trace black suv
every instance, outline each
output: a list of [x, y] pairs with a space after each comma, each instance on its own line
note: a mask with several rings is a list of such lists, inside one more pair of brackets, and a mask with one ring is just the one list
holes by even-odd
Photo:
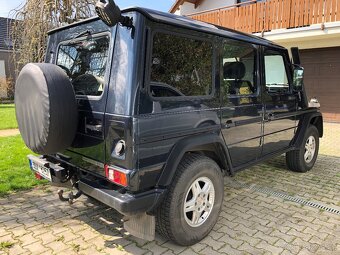
[[66, 197], [59, 191], [60, 199], [71, 201], [83, 193], [98, 200], [115, 209], [125, 216], [124, 226], [131, 234], [147, 239], [154, 239], [156, 224], [158, 232], [182, 246], [196, 243], [208, 234], [218, 219], [224, 195], [223, 176], [232, 176], [237, 172], [259, 162], [286, 153], [287, 168], [299, 172], [306, 172], [313, 167], [318, 153], [319, 139], [323, 134], [322, 115], [317, 107], [309, 107], [303, 84], [303, 69], [300, 65], [297, 47], [291, 50], [292, 62], [286, 49], [265, 39], [183, 17], [141, 8], [130, 8], [122, 11], [111, 1], [99, 1], [96, 8], [99, 16], [50, 31], [45, 63], [30, 63], [23, 68], [17, 80], [15, 95], [16, 113], [21, 133], [26, 145], [41, 156], [29, 155], [30, 165], [36, 176], [46, 178], [56, 185], [75, 188], [79, 191]]

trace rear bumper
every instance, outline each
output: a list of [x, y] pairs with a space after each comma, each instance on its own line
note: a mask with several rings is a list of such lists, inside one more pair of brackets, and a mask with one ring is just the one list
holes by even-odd
[[[151, 212], [156, 207], [163, 197], [165, 190], [163, 189], [154, 189], [147, 191], [133, 194], [121, 191], [121, 187], [116, 186], [119, 190], [114, 187], [114, 185], [107, 185], [108, 181], [104, 178], [90, 173], [86, 175], [82, 175], [80, 169], [74, 166], [71, 166], [69, 163], [55, 157], [47, 156], [45, 158], [29, 155], [30, 162], [32, 161], [42, 166], [46, 171], [50, 171], [49, 179], [53, 185], [64, 187], [73, 188], [69, 181], [65, 181], [69, 175], [74, 176], [74, 183], [78, 183], [77, 188], [86, 194], [116, 210], [122, 214], [127, 216], [131, 216], [140, 213]], [[72, 175], [68, 172], [74, 173]]]
[[155, 189], [141, 193], [137, 194], [127, 194], [129, 193], [121, 194], [120, 192], [113, 190], [100, 186], [96, 182], [92, 182], [87, 180], [80, 180], [78, 184], [78, 188], [84, 193], [109, 206], [113, 208], [122, 214], [128, 216], [133, 215], [139, 213], [143, 213], [147, 212], [152, 211], [158, 203], [162, 198], [164, 194], [164, 189]]

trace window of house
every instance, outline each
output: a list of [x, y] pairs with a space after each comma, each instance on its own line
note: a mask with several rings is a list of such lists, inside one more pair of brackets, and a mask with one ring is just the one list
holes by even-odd
[[102, 36], [104, 37], [88, 38], [87, 39], [74, 41], [67, 44], [62, 44], [59, 48], [57, 59], [57, 65], [63, 69], [69, 77], [75, 90], [75, 95], [96, 96], [100, 96], [103, 92], [105, 82], [104, 79], [108, 57], [109, 41], [109, 36]]
[[229, 40], [228, 40], [223, 43], [223, 53], [222, 57], [223, 71], [223, 77], [222, 88], [224, 92], [231, 96], [242, 96], [255, 94], [257, 93], [256, 72], [256, 48], [251, 44]]
[[5, 61], [4, 60], [0, 60], [0, 78], [6, 78], [5, 63]]
[[213, 47], [212, 43], [208, 41], [190, 38], [174, 34], [167, 34], [159, 32], [154, 35], [153, 41], [150, 76], [150, 92], [153, 97], [173, 97], [196, 96], [206, 96], [212, 94], [213, 68]]
[[272, 93], [284, 93], [289, 92], [289, 84], [286, 71], [285, 65], [284, 58], [279, 52], [273, 51], [266, 51], [265, 54], [264, 58], [265, 64], [265, 83], [267, 92]]

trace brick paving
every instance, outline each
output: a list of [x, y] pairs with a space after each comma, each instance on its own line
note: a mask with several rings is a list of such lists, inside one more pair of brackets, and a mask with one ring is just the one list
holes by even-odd
[[340, 123], [333, 123], [325, 122], [323, 123], [324, 135], [322, 139], [320, 139], [320, 154], [329, 155], [333, 156], [340, 157]]
[[[286, 170], [283, 157], [278, 158], [248, 169], [238, 174], [233, 178], [226, 178], [225, 195], [223, 207], [219, 220], [210, 235], [199, 243], [189, 247], [180, 247], [158, 236], [155, 241], [149, 242], [130, 236], [122, 227], [121, 216], [113, 210], [93, 200], [83, 196], [72, 206], [58, 200], [56, 194], [57, 188], [47, 186], [24, 192], [17, 193], [4, 198], [0, 198], [0, 244], [7, 242], [13, 246], [7, 248], [0, 248], [0, 254], [137, 254], [250, 254], [340, 254], [340, 215], [296, 203], [271, 195], [267, 195], [249, 188], [255, 186], [299, 197], [339, 209], [340, 205], [340, 158], [325, 156], [320, 156], [314, 169], [308, 173], [304, 174], [293, 173]], [[230, 184], [236, 182], [248, 185], [238, 187]]]

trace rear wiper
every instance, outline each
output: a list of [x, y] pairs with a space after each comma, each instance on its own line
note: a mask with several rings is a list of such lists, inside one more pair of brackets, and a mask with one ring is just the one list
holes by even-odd
[[72, 40], [80, 37], [86, 34], [91, 35], [91, 31], [89, 30], [85, 30], [87, 31], [84, 31], [80, 33], [75, 35], [72, 39]]

